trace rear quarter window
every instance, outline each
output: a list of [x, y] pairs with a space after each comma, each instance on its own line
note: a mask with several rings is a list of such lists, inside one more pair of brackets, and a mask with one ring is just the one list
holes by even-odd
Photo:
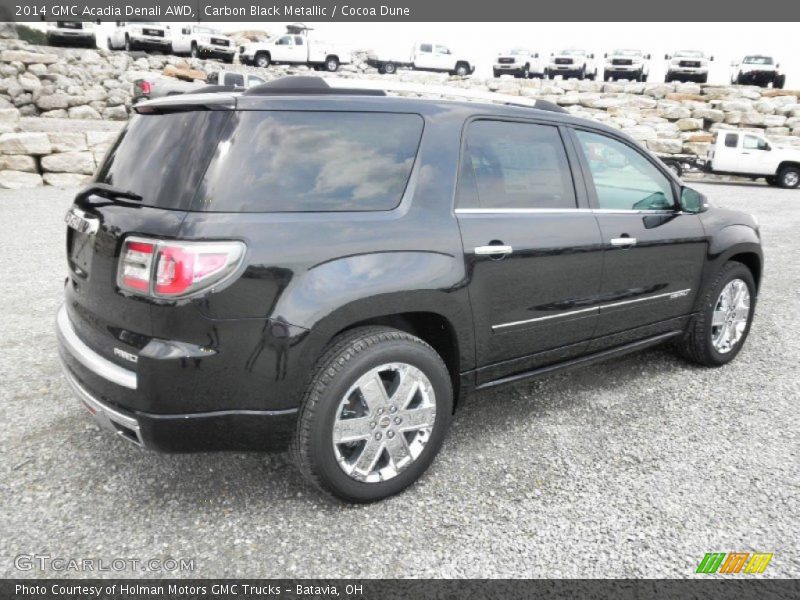
[[423, 119], [417, 114], [295, 111], [243, 111], [234, 114], [229, 135], [221, 142], [198, 193], [195, 210], [218, 212], [309, 212], [390, 210], [398, 205], [405, 190], [417, 153], [423, 129]]

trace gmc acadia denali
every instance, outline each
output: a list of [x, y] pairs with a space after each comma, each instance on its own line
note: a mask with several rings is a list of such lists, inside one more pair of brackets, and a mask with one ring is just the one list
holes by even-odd
[[66, 217], [68, 273], [64, 303], [56, 316], [59, 344], [67, 381], [100, 424], [137, 445], [163, 451], [291, 448], [301, 471], [320, 488], [348, 502], [369, 502], [397, 493], [419, 478], [437, 454], [456, 408], [472, 393], [667, 342], [699, 365], [722, 366], [736, 357], [748, 335], [763, 267], [759, 228], [751, 216], [713, 207], [627, 136], [603, 125], [573, 117], [545, 101], [529, 107], [388, 97], [382, 91], [334, 88], [314, 77], [282, 79], [244, 91], [175, 96], [141, 103], [92, 181], [76, 198]]

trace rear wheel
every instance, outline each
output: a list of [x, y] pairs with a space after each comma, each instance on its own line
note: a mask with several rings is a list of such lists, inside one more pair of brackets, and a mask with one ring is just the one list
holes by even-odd
[[756, 296], [755, 282], [751, 271], [742, 263], [732, 261], [725, 264], [717, 276], [704, 291], [703, 303], [700, 314], [694, 319], [678, 347], [682, 355], [692, 361], [705, 366], [721, 366], [733, 360], [745, 342], [751, 326]]
[[780, 75], [775, 78], [775, 79], [773, 83], [773, 88], [781, 89], [784, 87], [785, 83], [785, 75]]
[[125, 41], [125, 45], [124, 47], [125, 51], [130, 52], [132, 49], [132, 45], [129, 37], [126, 35]]
[[469, 74], [469, 66], [463, 63], [460, 63], [456, 65], [454, 72], [455, 75], [463, 77]]
[[421, 339], [401, 331], [382, 327], [363, 327], [344, 334], [336, 339], [318, 362], [301, 407], [293, 447], [295, 460], [301, 472], [320, 489], [346, 502], [372, 502], [398, 493], [413, 483], [423, 474], [438, 452], [450, 423], [452, 411], [452, 387], [448, 371], [439, 355]]
[[789, 165], [781, 168], [777, 176], [778, 184], [784, 188], [797, 188], [800, 183], [800, 166]]
[[190, 52], [190, 56], [193, 58], [198, 58], [199, 56], [199, 51], [196, 43], [192, 43]]
[[334, 56], [330, 56], [326, 58], [325, 65], [325, 70], [329, 72], [335, 72], [339, 69], [340, 63], [338, 58]]
[[385, 74], [394, 74], [396, 71], [396, 66], [394, 63], [388, 62], [383, 65], [383, 70]]

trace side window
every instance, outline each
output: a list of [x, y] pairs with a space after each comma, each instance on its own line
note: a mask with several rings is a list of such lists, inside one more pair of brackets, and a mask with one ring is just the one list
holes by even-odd
[[292, 40], [291, 36], [284, 36], [277, 41], [276, 45], [292, 45]]
[[607, 136], [578, 130], [576, 133], [581, 145], [592, 175], [600, 209], [633, 210], [666, 210], [674, 208], [674, 198], [670, 180], [641, 153], [630, 146]]
[[513, 122], [490, 121], [486, 120], [470, 123], [462, 159], [458, 198], [459, 208], [516, 209], [546, 208], [567, 209], [576, 208], [576, 198], [569, 164], [560, 134], [555, 126]]
[[224, 86], [231, 86], [244, 87], [244, 75], [236, 73], [225, 73], [224, 78]]
[[438, 54], [447, 55], [451, 54], [450, 50], [447, 47], [443, 46], [436, 46], [436, 53]]
[[302, 36], [295, 36], [294, 39], [295, 44], [299, 46], [302, 46], [304, 43]]
[[725, 135], [725, 146], [731, 148], [736, 148], [738, 144], [738, 134], [732, 134], [730, 133]]
[[769, 147], [766, 142], [760, 138], [750, 135], [744, 135], [743, 147], [744, 149], [755, 150], [765, 150]]
[[265, 83], [265, 82], [262, 78], [252, 75], [248, 75], [248, 85], [251, 86], [259, 85]]
[[420, 51], [424, 53], [432, 53], [433, 48], [431, 44], [421, 44], [420, 47]]
[[184, 35], [190, 35], [191, 33], [191, 32], [190, 28], [186, 27], [185, 27], [181, 29], [181, 33]]

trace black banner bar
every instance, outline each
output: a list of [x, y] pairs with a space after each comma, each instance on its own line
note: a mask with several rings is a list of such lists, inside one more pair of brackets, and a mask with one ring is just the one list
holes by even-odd
[[82, 600], [92, 598], [100, 600], [181, 600], [188, 598], [211, 600], [263, 600], [268, 598], [342, 600], [415, 600], [419, 599], [444, 600], [475, 600], [494, 599], [511, 600], [579, 598], [626, 600], [644, 600], [652, 598], [683, 600], [693, 598], [708, 600], [752, 599], [768, 600], [800, 597], [800, 583], [796, 580], [764, 580], [734, 576], [728, 579], [658, 580], [206, 580], [202, 579], [140, 580], [114, 580], [108, 579], [72, 580], [0, 580], [0, 597], [22, 600]]
[[[407, 22], [505, 22], [509, 21], [552, 22], [558, 21], [637, 22], [649, 21], [740, 22], [800, 21], [800, 3], [783, 0], [708, 0], [704, 3], [693, 0], [671, 0], [667, 2], [643, 2], [639, 0], [605, 0], [601, 2], [524, 2], [514, 0], [213, 0], [0, 0], [0, 21], [76, 20], [92, 21], [153, 20], [170, 22], [205, 21], [268, 22], [272, 21]], [[676, 43], [681, 33], [676, 25]]]

